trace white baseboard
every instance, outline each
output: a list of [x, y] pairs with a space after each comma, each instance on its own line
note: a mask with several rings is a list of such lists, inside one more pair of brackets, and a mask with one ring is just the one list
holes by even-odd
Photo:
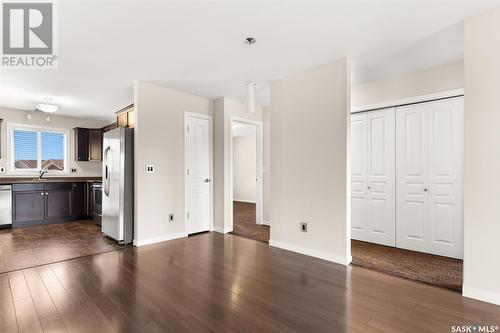
[[466, 297], [475, 299], [486, 302], [491, 303], [498, 305], [500, 305], [500, 294], [484, 290], [466, 286], [464, 284], [463, 289], [463, 296]]
[[295, 252], [325, 260], [344, 265], [349, 265], [352, 260], [352, 256], [343, 257], [332, 254], [325, 252], [313, 249], [311, 249], [296, 245], [280, 241], [270, 240], [269, 243], [270, 246], [276, 247], [290, 251]]
[[218, 233], [224, 234], [228, 233], [232, 231], [232, 229], [226, 229], [222, 227], [214, 227], [214, 229], [213, 230]]
[[256, 204], [256, 201], [254, 200], [250, 200], [238, 199], [234, 198], [233, 201], [245, 203], [251, 203]]
[[182, 233], [170, 234], [139, 240], [135, 240], [134, 238], [133, 244], [136, 246], [143, 246], [157, 243], [171, 240], [186, 237], [188, 236], [187, 233], [183, 232]]
[[270, 221], [262, 220], [262, 223], [261, 224], [270, 226]]

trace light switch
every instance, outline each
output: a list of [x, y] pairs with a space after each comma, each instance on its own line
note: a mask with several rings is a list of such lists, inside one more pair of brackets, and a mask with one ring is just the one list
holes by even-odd
[[148, 173], [153, 174], [154, 172], [154, 165], [147, 165], [146, 168], [146, 173]]

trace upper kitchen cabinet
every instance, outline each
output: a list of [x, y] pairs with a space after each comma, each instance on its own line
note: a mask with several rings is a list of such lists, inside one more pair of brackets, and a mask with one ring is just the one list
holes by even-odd
[[116, 112], [117, 120], [117, 127], [123, 127], [134, 128], [135, 124], [135, 111], [134, 104], [132, 104]]
[[103, 134], [101, 129], [94, 129], [82, 128], [78, 127], [74, 128], [75, 142], [75, 161], [102, 161], [102, 146]]
[[103, 134], [101, 130], [99, 129], [89, 129], [88, 141], [89, 147], [88, 146], [89, 156], [89, 160], [92, 161], [101, 161], [102, 159], [102, 152]]

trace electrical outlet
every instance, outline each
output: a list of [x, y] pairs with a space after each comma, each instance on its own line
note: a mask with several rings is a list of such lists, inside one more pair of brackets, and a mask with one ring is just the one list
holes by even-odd
[[151, 173], [152, 175], [155, 171], [154, 170], [154, 165], [146, 165], [146, 173]]
[[174, 215], [175, 214], [171, 213], [169, 215], [169, 222], [173, 222], [174, 220]]
[[300, 231], [303, 232], [307, 232], [307, 223], [301, 222], [300, 225]]
[[77, 171], [77, 169], [75, 168], [71, 168], [71, 173], [76, 173]]
[[5, 167], [0, 167], [0, 173], [5, 173]]

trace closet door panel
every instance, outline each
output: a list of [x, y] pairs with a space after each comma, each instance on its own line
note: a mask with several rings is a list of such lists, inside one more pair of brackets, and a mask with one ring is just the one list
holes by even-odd
[[354, 239], [368, 241], [368, 228], [367, 201], [367, 187], [366, 183], [367, 175], [367, 125], [366, 114], [353, 114], [351, 120], [350, 156], [351, 156], [350, 164], [351, 170], [351, 237]]
[[458, 258], [463, 258], [463, 145], [463, 97], [435, 102], [429, 104], [432, 128], [429, 137], [429, 193], [429, 224], [428, 228], [432, 231], [429, 242], [429, 252], [436, 254]]
[[368, 200], [368, 214], [370, 233], [370, 241], [381, 244], [391, 246], [395, 246], [395, 143], [395, 121], [394, 108], [367, 113], [368, 123], [368, 176], [367, 180]]
[[428, 217], [425, 190], [425, 185], [427, 177], [427, 157], [428, 153], [426, 135], [428, 124], [428, 119], [425, 108], [421, 105], [396, 108], [396, 177], [397, 181], [396, 226], [396, 247], [418, 250], [425, 248], [426, 239], [425, 224]]

